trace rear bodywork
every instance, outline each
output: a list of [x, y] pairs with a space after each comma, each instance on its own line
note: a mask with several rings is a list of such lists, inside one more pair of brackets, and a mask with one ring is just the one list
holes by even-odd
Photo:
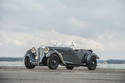
[[49, 57], [53, 54], [55, 54], [59, 57], [60, 61], [60, 65], [65, 65], [63, 66], [67, 65], [82, 66], [86, 66], [87, 64], [87, 63], [91, 57], [96, 57], [94, 58], [99, 59], [99, 58], [95, 53], [94, 54], [92, 50], [80, 49], [75, 49], [68, 47], [51, 47], [48, 46], [44, 47], [39, 47], [38, 50], [37, 48], [35, 52], [32, 52], [32, 49], [28, 50], [25, 55], [25, 57], [29, 57], [30, 59], [30, 63], [37, 66], [47, 66], [47, 61], [48, 57]]

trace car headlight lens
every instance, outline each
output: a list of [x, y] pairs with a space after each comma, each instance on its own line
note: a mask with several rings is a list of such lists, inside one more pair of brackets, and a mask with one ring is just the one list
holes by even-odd
[[44, 52], [47, 53], [48, 53], [49, 49], [50, 48], [44, 48]]

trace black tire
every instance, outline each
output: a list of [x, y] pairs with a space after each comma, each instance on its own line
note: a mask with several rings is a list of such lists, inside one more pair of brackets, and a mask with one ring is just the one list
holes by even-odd
[[49, 56], [47, 60], [47, 64], [49, 69], [57, 70], [55, 69], [57, 69], [60, 62], [60, 60], [58, 56], [55, 54], [53, 54]]
[[68, 65], [66, 67], [67, 70], [73, 70], [74, 66]]
[[35, 65], [32, 65], [30, 62], [30, 61], [29, 57], [25, 57], [24, 64], [25, 62], [25, 66], [27, 69], [31, 69], [35, 68]]
[[97, 62], [96, 57], [91, 57], [88, 63], [87, 64], [88, 69], [91, 70], [95, 70], [97, 65]]

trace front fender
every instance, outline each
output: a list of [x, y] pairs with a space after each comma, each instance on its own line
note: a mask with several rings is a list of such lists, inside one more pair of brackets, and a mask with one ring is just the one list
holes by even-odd
[[31, 58], [30, 57], [30, 50], [27, 50], [25, 56], [24, 54], [24, 58], [27, 57]]
[[31, 63], [32, 61], [33, 63], [33, 57], [31, 57], [31, 50], [28, 50], [25, 55], [24, 58], [25, 60], [25, 57], [29, 57]]
[[51, 52], [50, 50], [46, 56], [47, 58], [53, 54], [56, 54], [59, 58], [64, 66], [65, 64], [65, 63], [63, 59], [62, 54], [55, 50], [52, 50]]

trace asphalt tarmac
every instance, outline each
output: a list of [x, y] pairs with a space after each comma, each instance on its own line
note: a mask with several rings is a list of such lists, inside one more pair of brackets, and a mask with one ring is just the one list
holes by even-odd
[[37, 67], [34, 69], [27, 69], [24, 67], [0, 67], [0, 83], [125, 83], [125, 70], [121, 69], [102, 69], [97, 68], [96, 70], [92, 71], [91, 71], [84, 67], [76, 68], [72, 70], [68, 70], [64, 67], [60, 67], [56, 70], [49, 70], [48, 67]]

